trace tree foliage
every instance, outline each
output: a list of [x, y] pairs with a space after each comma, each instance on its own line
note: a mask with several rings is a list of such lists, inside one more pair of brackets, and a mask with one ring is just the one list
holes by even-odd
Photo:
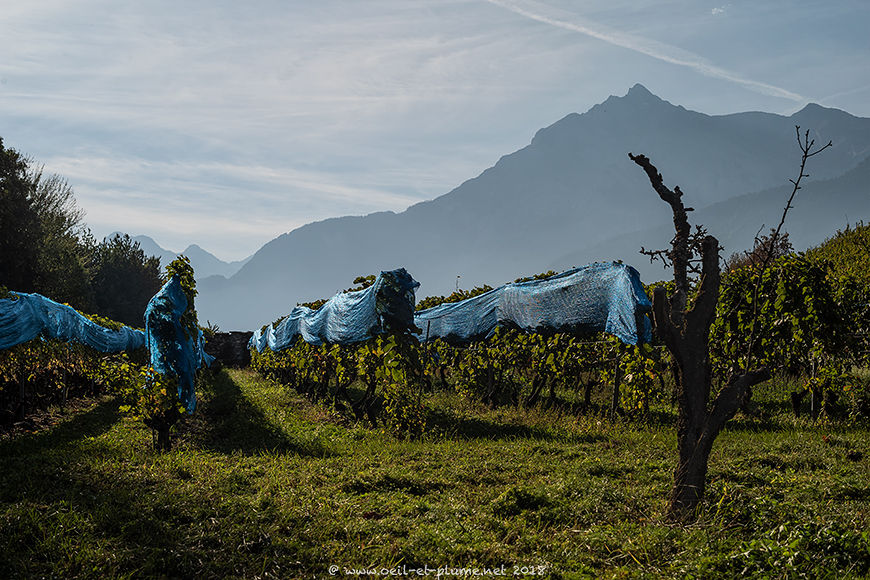
[[[844, 324], [843, 313], [836, 300], [836, 291], [828, 277], [829, 265], [825, 263], [815, 263], [799, 255], [787, 255], [776, 260], [761, 273], [748, 265], [725, 274], [716, 317], [711, 330], [711, 354], [717, 373], [721, 375], [746, 366], [746, 357], [754, 322], [756, 339], [753, 356], [758, 363], [770, 368], [797, 374], [809, 372], [813, 362], [839, 353], [844, 346]], [[764, 291], [757, 293], [753, 291], [759, 285]]]
[[164, 282], [168, 281], [174, 276], [178, 276], [181, 287], [187, 299], [187, 307], [181, 318], [181, 323], [188, 337], [196, 341], [198, 334], [198, 319], [195, 307], [195, 298], [197, 294], [194, 269], [191, 265], [188, 256], [180, 255], [165, 267], [165, 275]]
[[82, 311], [99, 314], [137, 327], [141, 327], [145, 304], [159, 287], [159, 261], [144, 255], [138, 245], [127, 238], [105, 240], [98, 244], [83, 223], [84, 210], [77, 205], [73, 189], [62, 176], [46, 173], [44, 168], [12, 149], [5, 149], [0, 137], [0, 283], [10, 290], [39, 293], [59, 302], [67, 303]]
[[161, 283], [159, 258], [146, 256], [137, 242], [133, 241], [128, 235], [119, 235], [105, 240], [94, 248], [91, 264], [91, 281], [94, 291], [95, 310], [102, 315], [134, 327], [142, 327], [145, 308], [151, 297], [159, 290]]
[[11, 289], [26, 292], [37, 291], [37, 282], [38, 242], [42, 235], [42, 227], [38, 215], [31, 202], [30, 194], [31, 190], [27, 175], [27, 161], [15, 150], [5, 148], [0, 137], [0, 283]]
[[860, 223], [854, 227], [847, 227], [819, 246], [807, 251], [807, 259], [816, 263], [825, 263], [829, 265], [828, 277], [829, 283], [835, 294], [835, 299], [842, 312], [843, 320], [848, 322], [848, 347], [856, 364], [870, 367], [870, 226]]
[[807, 251], [807, 258], [814, 261], [824, 260], [830, 262], [833, 275], [838, 278], [844, 276], [852, 276], [870, 285], [870, 225], [859, 222], [855, 227], [847, 226], [844, 230], [840, 230], [833, 236], [817, 247]]
[[93, 248], [92, 240], [83, 222], [85, 212], [77, 206], [73, 190], [66, 180], [58, 175], [46, 175], [42, 166], [37, 166], [29, 160], [28, 179], [30, 204], [37, 215], [41, 226], [41, 235], [38, 242], [37, 271], [37, 283], [40, 293], [50, 296], [57, 300], [88, 309], [92, 307], [92, 298], [87, 263]]

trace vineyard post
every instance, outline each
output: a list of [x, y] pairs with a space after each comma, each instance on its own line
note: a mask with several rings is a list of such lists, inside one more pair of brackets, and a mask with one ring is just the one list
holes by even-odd
[[[424, 352], [427, 359], [426, 363], [428, 364], [428, 358], [430, 357], [429, 348], [429, 337], [431, 324], [431, 320], [427, 321], [427, 325], [424, 343], [425, 345]], [[420, 386], [417, 404], [420, 405], [422, 404], [422, 398], [424, 385], [421, 379]], [[430, 393], [432, 390], [430, 387]], [[425, 373], [425, 366], [424, 371]]]
[[810, 406], [810, 416], [814, 421], [818, 418], [820, 410], [819, 391], [819, 387], [816, 381], [818, 362], [818, 357], [814, 355], [811, 365], [811, 375]]
[[64, 357], [63, 355], [64, 362], [62, 370], [62, 382], [60, 404], [60, 409], [62, 413], [65, 409], [69, 389], [68, 380], [68, 369], [70, 365], [70, 352], [68, 343], [63, 344], [63, 349]]
[[620, 367], [623, 349], [621, 341], [617, 341], [615, 349], [614, 370], [614, 381], [613, 385], [611, 407], [610, 411], [611, 419], [615, 419], [618, 415], [620, 410], [620, 396], [621, 376]]
[[18, 376], [19, 380], [19, 405], [16, 414], [15, 421], [23, 421], [27, 415], [26, 402], [26, 381], [27, 375], [25, 367], [25, 359], [28, 357], [22, 356], [19, 359], [19, 372]]

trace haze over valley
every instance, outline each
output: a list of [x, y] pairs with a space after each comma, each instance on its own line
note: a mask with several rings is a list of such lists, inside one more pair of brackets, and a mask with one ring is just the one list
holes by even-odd
[[672, 237], [669, 210], [650, 188], [645, 175], [628, 160], [628, 152], [647, 154], [662, 172], [667, 184], [681, 186], [687, 203], [695, 207], [694, 223], [704, 224], [725, 246], [723, 257], [750, 247], [757, 231], [776, 225], [787, 197], [788, 180], [797, 177], [799, 155], [794, 126], [806, 128], [819, 143], [834, 141], [834, 147], [811, 161], [810, 178], [799, 196], [786, 228], [797, 250], [819, 243], [838, 229], [870, 218], [870, 120], [812, 104], [789, 116], [755, 112], [710, 116], [663, 100], [638, 83], [622, 96], [612, 96], [582, 114], [573, 113], [538, 131], [528, 146], [502, 157], [494, 166], [440, 197], [413, 205], [405, 211], [333, 218], [304, 225], [267, 243], [231, 276], [200, 277], [198, 307], [201, 317], [226, 329], [253, 329], [280, 317], [298, 303], [326, 297], [349, 286], [356, 276], [404, 266], [421, 284], [417, 298], [485, 284], [496, 286], [520, 276], [597, 261], [620, 260], [635, 266], [648, 283], [665, 277], [666, 272], [639, 253], [640, 247], [664, 248]]

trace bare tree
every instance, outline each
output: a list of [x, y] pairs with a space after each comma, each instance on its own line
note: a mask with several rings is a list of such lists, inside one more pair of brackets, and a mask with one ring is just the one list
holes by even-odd
[[[708, 461], [713, 443], [724, 426], [749, 399], [753, 386], [771, 378], [768, 368], [749, 370], [757, 332], [753, 323], [744, 369], [736, 369], [711, 404], [712, 377], [709, 350], [709, 331], [715, 316], [720, 284], [719, 252], [721, 248], [716, 238], [699, 226], [693, 232], [688, 220], [688, 212], [693, 209], [685, 207], [682, 200], [683, 193], [678, 186], [672, 190], [664, 185], [662, 176], [646, 156], [629, 153], [629, 157], [646, 172], [652, 186], [662, 200], [670, 205], [676, 232], [670, 250], [642, 251], [653, 258], [657, 257], [673, 267], [675, 290], [671, 298], [664, 287], [656, 288], [653, 294], [653, 315], [656, 334], [663, 340], [671, 355], [679, 410], [677, 428], [679, 456], [668, 511], [671, 518], [682, 522], [692, 518], [705, 492]], [[788, 212], [803, 179], [807, 160], [832, 144], [814, 150], [807, 131], [802, 142], [798, 126], [797, 134], [802, 156], [798, 178], [792, 181], [794, 188], [786, 205], [779, 224], [763, 242], [763, 259], [756, 266], [761, 273], [770, 262]], [[698, 273], [700, 278], [697, 294], [689, 305], [690, 273]], [[760, 289], [755, 287], [756, 298]]]
[[788, 233], [781, 233], [774, 244], [770, 244], [770, 238], [777, 234], [772, 227], [769, 234], [763, 235], [758, 231], [752, 249], [733, 253], [725, 264], [725, 270], [730, 271], [745, 267], [756, 268], [765, 261], [772, 262], [793, 252], [794, 248], [790, 242]]

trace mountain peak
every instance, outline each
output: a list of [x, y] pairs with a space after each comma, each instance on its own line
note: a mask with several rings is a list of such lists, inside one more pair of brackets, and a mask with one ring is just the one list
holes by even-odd
[[[248, 259], [230, 263], [224, 262], [197, 244], [190, 244], [181, 254], [186, 255], [194, 268], [196, 280], [210, 276], [217, 275], [228, 277], [236, 273], [241, 266], [245, 263]], [[139, 243], [141, 250], [148, 256], [157, 256], [160, 260], [163, 267], [173, 261], [179, 253], [163, 248], [151, 237], [144, 235], [131, 236], [131, 240]], [[122, 232], [116, 231], [109, 235], [106, 239], [126, 235]]]
[[650, 92], [646, 87], [639, 83], [637, 83], [630, 88], [626, 96], [635, 99], [641, 99], [646, 100], [651, 99], [660, 100], [657, 96]]
[[637, 83], [628, 90], [627, 94], [621, 97], [612, 95], [602, 103], [595, 105], [585, 114], [571, 113], [555, 123], [537, 131], [531, 144], [540, 144], [543, 140], [554, 146], [564, 148], [566, 144], [565, 138], [571, 140], [578, 134], [578, 128], [583, 122], [583, 118], [590, 114], [594, 116], [604, 114], [611, 118], [614, 114], [643, 115], [648, 115], [651, 109], [660, 109], [673, 106], [651, 92], [643, 84]]
[[[656, 96], [638, 83], [584, 113], [572, 113], [536, 133], [530, 145], [502, 157], [497, 164], [443, 196], [416, 205], [402, 213], [336, 218], [307, 224], [266, 244], [239, 272], [227, 280], [204, 280], [196, 302], [200, 317], [232, 330], [253, 329], [288, 312], [295, 302], [330, 295], [349, 284], [349, 277], [403, 265], [422, 284], [418, 297], [451, 293], [460, 274], [463, 285], [496, 285], [522, 274], [617, 258], [636, 265], [652, 280], [660, 279], [662, 269], [644, 265], [636, 249], [673, 236], [673, 226], [642, 173], [631, 169], [628, 151], [643, 152], [656, 160], [671, 183], [685, 184], [698, 211], [746, 192], [763, 191], [782, 184], [782, 177], [794, 171], [794, 124], [819, 127], [819, 142], [835, 141], [839, 145], [813, 163], [813, 179], [838, 177], [870, 154], [870, 118], [834, 123], [824, 110], [813, 123], [767, 113], [738, 113], [716, 117], [686, 110]], [[761, 223], [776, 212], [779, 194], [772, 203], [733, 201], [726, 219], [711, 209], [704, 221], [732, 250], [748, 246]], [[845, 210], [853, 221], [869, 215], [867, 189], [847, 191], [823, 217], [804, 228], [808, 240], [842, 223]], [[413, 244], [396, 244], [397, 239], [413, 239]]]
[[814, 117], [826, 115], [832, 115], [839, 118], [848, 120], [848, 123], [857, 118], [845, 111], [839, 109], [827, 107], [816, 103], [810, 102], [805, 105], [802, 109], [794, 113], [791, 117], [805, 117], [809, 116]]
[[602, 107], [606, 109], [610, 107], [620, 107], [620, 109], [626, 109], [635, 110], [658, 106], [665, 104], [670, 105], [667, 101], [665, 101], [647, 89], [644, 85], [637, 83], [631, 87], [624, 96], [611, 95], [608, 99], [599, 105], [593, 106], [592, 111], [600, 110]]

